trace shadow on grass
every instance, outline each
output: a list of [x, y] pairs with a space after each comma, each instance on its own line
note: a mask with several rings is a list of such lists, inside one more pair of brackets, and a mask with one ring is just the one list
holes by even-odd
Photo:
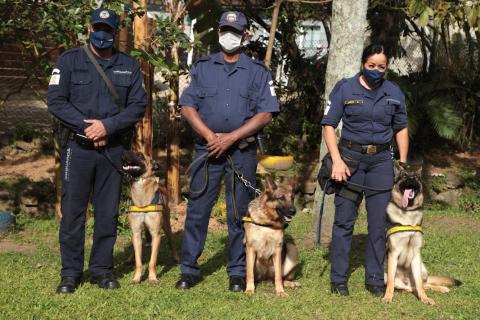
[[206, 277], [214, 273], [222, 267], [222, 266], [227, 265], [228, 259], [228, 236], [223, 236], [220, 241], [221, 247], [215, 254], [204, 263], [200, 267], [203, 277]]
[[[362, 266], [365, 260], [365, 249], [367, 241], [367, 234], [354, 234], [351, 245], [349, 265], [349, 271], [348, 278], [350, 278], [351, 274], [360, 267]], [[331, 246], [329, 246], [327, 252], [323, 256], [323, 258], [331, 263]], [[321, 271], [319, 276], [323, 277], [324, 273], [331, 270], [327, 270], [328, 264], [326, 264]]]
[[[120, 279], [126, 275], [134, 271], [135, 261], [133, 254], [133, 247], [131, 241], [124, 246], [122, 251], [118, 252], [114, 255], [114, 271], [116, 276]], [[162, 271], [156, 276], [160, 278], [163, 275], [167, 273], [179, 263], [173, 257], [167, 237], [162, 232], [159, 254], [158, 253], [157, 265], [163, 266]], [[142, 281], [146, 279], [148, 274], [147, 266], [151, 255], [150, 236], [144, 236], [142, 244], [142, 262], [144, 266], [144, 274], [142, 277]], [[180, 249], [179, 244], [183, 236], [183, 232], [178, 231], [172, 234], [173, 240], [173, 245], [179, 255], [180, 253]]]

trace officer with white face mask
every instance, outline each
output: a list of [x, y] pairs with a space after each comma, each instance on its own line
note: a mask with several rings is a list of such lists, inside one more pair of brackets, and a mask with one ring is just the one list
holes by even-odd
[[229, 290], [235, 292], [245, 291], [245, 255], [241, 219], [247, 212], [247, 207], [254, 194], [253, 190], [246, 187], [233, 173], [233, 165], [254, 187], [257, 163], [255, 143], [249, 139], [272, 120], [272, 114], [280, 111], [270, 72], [261, 61], [254, 60], [242, 53], [242, 45], [248, 38], [247, 27], [248, 23], [245, 15], [239, 12], [224, 12], [219, 22], [219, 41], [221, 52], [199, 59], [194, 65], [191, 71], [191, 83], [184, 91], [179, 101], [183, 116], [191, 126], [195, 134], [195, 156], [192, 167], [192, 174], [183, 241], [181, 264], [181, 277], [175, 286], [179, 289], [188, 289], [196, 285], [200, 280], [200, 270], [197, 260], [203, 250], [207, 233], [210, 214], [217, 197], [222, 177], [225, 176], [229, 251], [227, 270], [230, 279]]

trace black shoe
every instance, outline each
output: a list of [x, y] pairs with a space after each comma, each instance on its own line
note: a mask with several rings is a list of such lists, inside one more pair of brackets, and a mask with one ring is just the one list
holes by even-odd
[[93, 284], [98, 284], [99, 287], [105, 289], [116, 289], [120, 288], [120, 284], [119, 283], [112, 274], [100, 274], [102, 275], [90, 276], [90, 283]]
[[190, 274], [181, 274], [181, 276], [179, 280], [177, 282], [175, 286], [178, 289], [189, 289], [193, 287], [199, 283], [201, 279], [200, 276], [198, 276]]
[[229, 290], [233, 292], [244, 292], [246, 288], [246, 285], [245, 278], [240, 276], [231, 276], [229, 280]]
[[383, 285], [373, 285], [365, 284], [365, 288], [373, 295], [377, 297], [383, 297], [385, 294], [385, 286]]
[[65, 276], [61, 278], [61, 281], [56, 290], [56, 293], [61, 294], [67, 294], [74, 293], [75, 291], [78, 287], [80, 283], [80, 277], [75, 277]]
[[349, 292], [347, 283], [336, 283], [332, 282], [331, 285], [331, 292], [340, 296], [349, 296]]

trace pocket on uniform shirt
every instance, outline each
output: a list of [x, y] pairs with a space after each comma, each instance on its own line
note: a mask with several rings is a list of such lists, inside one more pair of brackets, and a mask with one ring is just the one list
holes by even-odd
[[257, 106], [259, 95], [257, 91], [252, 89], [248, 90], [240, 91], [241, 103], [241, 109], [247, 117], [251, 117], [256, 114], [257, 110]]
[[127, 97], [128, 88], [130, 87], [131, 83], [131, 81], [130, 74], [116, 74], [114, 73], [112, 81], [115, 87], [115, 89], [118, 95], [123, 108], [124, 108], [126, 103]]
[[387, 99], [387, 103], [384, 109], [386, 114], [388, 115], [392, 115], [394, 114], [396, 109], [400, 106], [400, 101], [393, 99]]
[[87, 70], [83, 71], [76, 71], [74, 70], [71, 75], [70, 82], [70, 101], [74, 103], [83, 102], [88, 101], [91, 96], [92, 78]]
[[196, 95], [198, 102], [199, 111], [200, 115], [204, 116], [210, 114], [213, 110], [215, 106], [216, 102], [217, 92], [217, 88], [215, 87], [199, 87], [196, 91]]

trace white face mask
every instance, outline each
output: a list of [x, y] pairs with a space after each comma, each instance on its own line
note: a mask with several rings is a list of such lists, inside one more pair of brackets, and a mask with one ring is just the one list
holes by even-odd
[[221, 32], [219, 36], [219, 43], [224, 51], [228, 53], [232, 53], [238, 50], [241, 46], [242, 35], [239, 35], [232, 32]]

